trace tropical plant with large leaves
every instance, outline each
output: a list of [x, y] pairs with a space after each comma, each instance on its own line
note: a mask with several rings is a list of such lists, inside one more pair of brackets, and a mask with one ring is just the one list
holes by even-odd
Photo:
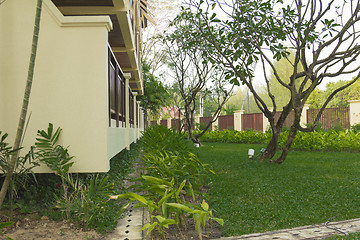
[[65, 177], [68, 172], [70, 168], [74, 163], [72, 160], [74, 156], [70, 156], [68, 149], [57, 143], [59, 139], [62, 130], [59, 126], [54, 132], [53, 124], [49, 123], [47, 131], [43, 130], [39, 130], [35, 145], [36, 147], [36, 158], [40, 161], [44, 163], [53, 171], [58, 175], [63, 178]]

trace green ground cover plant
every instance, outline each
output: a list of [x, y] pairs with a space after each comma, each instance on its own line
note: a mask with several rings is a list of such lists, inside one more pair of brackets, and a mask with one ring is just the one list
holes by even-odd
[[[331, 130], [325, 131], [320, 129], [320, 130], [312, 132], [299, 132], [296, 136], [292, 144], [291, 149], [295, 150], [316, 151], [349, 151], [356, 152], [360, 151], [360, 132], [356, 127], [351, 130], [342, 130], [344, 131]], [[206, 132], [200, 140], [204, 142], [215, 142], [238, 143], [251, 143], [266, 144], [271, 138], [271, 132], [246, 131], [223, 130], [221, 131], [216, 131]], [[285, 144], [289, 131], [287, 130], [282, 133], [279, 138], [279, 148], [282, 148]]]
[[205, 143], [204, 146], [195, 150], [203, 162], [210, 165], [217, 174], [211, 176], [209, 196], [209, 203], [212, 207], [215, 215], [224, 219], [223, 235], [227, 236], [269, 231], [274, 230], [321, 223], [328, 221], [337, 221], [355, 218], [360, 216], [360, 195], [359, 186], [360, 164], [360, 153], [338, 152], [319, 152], [291, 151], [287, 161], [280, 165], [261, 163], [253, 159], [248, 158], [247, 153], [249, 148], [255, 149], [255, 155], [266, 145], [260, 144]]

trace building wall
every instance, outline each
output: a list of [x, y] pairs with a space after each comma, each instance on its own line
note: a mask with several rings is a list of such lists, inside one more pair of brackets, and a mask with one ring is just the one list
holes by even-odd
[[[31, 116], [24, 143], [25, 149], [34, 143], [38, 129], [46, 129], [50, 121], [56, 127], [62, 127], [63, 131], [60, 143], [69, 147], [70, 154], [75, 156], [75, 163], [70, 171], [77, 172], [97, 172], [108, 171], [109, 167], [108, 152], [108, 145], [107, 129], [108, 125], [107, 54], [107, 36], [111, 23], [109, 17], [63, 17], [54, 5], [49, 0], [45, 0], [41, 20], [39, 44], [29, 110]], [[24, 91], [30, 53], [36, 1], [32, 0], [11, 0], [3, 3], [0, 8], [0, 87], [1, 91], [0, 124], [0, 129], [9, 133], [11, 144], [14, 140]], [[39, 172], [47, 172], [48, 168], [44, 166], [35, 170]]]
[[352, 126], [360, 123], [360, 100], [353, 100], [348, 102], [350, 102], [350, 126]]
[[126, 129], [124, 128], [109, 127], [108, 129], [107, 127], [107, 133], [108, 150], [108, 159], [109, 159], [116, 155], [119, 151], [119, 149], [125, 149], [127, 146], [127, 142], [125, 137], [126, 135]]

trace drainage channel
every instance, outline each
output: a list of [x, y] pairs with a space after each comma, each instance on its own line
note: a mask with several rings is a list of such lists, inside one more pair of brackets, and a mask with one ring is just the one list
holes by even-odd
[[[144, 224], [144, 212], [144, 208], [134, 208], [136, 202], [135, 202], [128, 205], [123, 217], [119, 220], [116, 229], [110, 234], [106, 238], [106, 240], [144, 240], [144, 231], [140, 231]], [[129, 176], [131, 180], [132, 179], [139, 177], [141, 170], [136, 170]], [[127, 188], [131, 185], [136, 184], [128, 181], [124, 184]], [[134, 169], [140, 169], [140, 163], [136, 163]]]
[[114, 232], [107, 236], [106, 240], [141, 240], [143, 239], [143, 235], [142, 231], [140, 231], [143, 225], [143, 213], [144, 209], [142, 208], [134, 208], [135, 203], [131, 203], [128, 207], [126, 212], [124, 214], [126, 215], [121, 219], [120, 219], [117, 226], [118, 226], [114, 231]]

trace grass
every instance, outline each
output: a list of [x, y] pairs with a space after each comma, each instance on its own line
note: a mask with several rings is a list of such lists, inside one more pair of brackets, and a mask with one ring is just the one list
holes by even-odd
[[332, 236], [328, 238], [325, 239], [327, 240], [356, 240], [360, 239], [360, 233], [350, 233], [349, 235], [345, 236]]
[[199, 155], [202, 161], [210, 165], [217, 175], [212, 177], [210, 184], [209, 198], [210, 204], [216, 216], [224, 219], [223, 235], [230, 236], [281, 229], [326, 222], [327, 221], [337, 221], [360, 217], [360, 190], [359, 186], [360, 166], [360, 153], [332, 152], [310, 152], [292, 151], [285, 162], [280, 165], [261, 163], [256, 160], [248, 159], [247, 152], [249, 148], [254, 148], [256, 155], [264, 145], [213, 143], [205, 143], [203, 147], [195, 150]]

